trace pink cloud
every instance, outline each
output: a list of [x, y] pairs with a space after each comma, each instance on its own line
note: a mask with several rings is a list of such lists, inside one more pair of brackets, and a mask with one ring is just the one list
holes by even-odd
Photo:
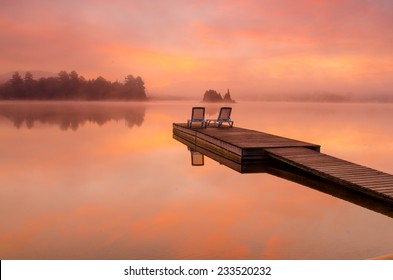
[[[155, 90], [171, 92], [175, 90], [184, 91], [184, 85], [193, 83], [211, 87], [225, 85], [233, 87], [239, 84], [231, 81], [250, 79], [243, 91], [258, 92], [268, 79], [270, 90], [284, 90], [283, 86], [292, 77], [279, 74], [288, 70], [287, 60], [295, 63], [288, 67], [298, 74], [292, 87], [304, 89], [310, 75], [328, 77], [324, 83], [310, 81], [312, 88], [329, 90], [331, 84], [337, 85], [334, 89], [348, 90], [344, 82], [351, 73], [366, 71], [365, 75], [373, 75], [374, 83], [358, 87], [371, 90], [380, 82], [379, 88], [387, 88], [390, 84], [393, 67], [385, 62], [392, 59], [391, 43], [393, 38], [393, 11], [391, 1], [322, 1], [311, 0], [289, 1], [169, 1], [154, 3], [147, 1], [70, 1], [66, 2], [50, 1], [7, 1], [0, 3], [1, 51], [1, 72], [36, 69], [53, 71], [66, 70], [75, 70], [87, 77], [102, 75], [111, 79], [120, 79], [129, 73], [143, 76]], [[342, 68], [320, 68], [329, 60], [337, 62]], [[366, 69], [361, 65], [373, 65], [372, 69]], [[362, 81], [354, 79], [361, 85]], [[348, 69], [356, 69], [344, 73]]]

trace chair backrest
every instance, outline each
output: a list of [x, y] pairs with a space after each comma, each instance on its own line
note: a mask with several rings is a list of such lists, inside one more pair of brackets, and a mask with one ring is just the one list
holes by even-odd
[[232, 108], [230, 107], [222, 107], [220, 110], [219, 117], [218, 115], [218, 120], [229, 120], [231, 115], [231, 112]]
[[192, 110], [192, 114], [191, 119], [194, 120], [204, 120], [205, 114], [205, 108], [203, 107], [193, 107]]

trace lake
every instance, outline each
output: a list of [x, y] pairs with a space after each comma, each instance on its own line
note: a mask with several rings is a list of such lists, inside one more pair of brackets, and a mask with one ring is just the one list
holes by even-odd
[[[190, 152], [186, 146], [172, 138], [172, 122], [186, 122], [190, 115], [192, 106], [201, 106], [199, 102], [183, 101], [144, 103], [96, 102], [0, 102], [0, 259], [337, 259], [367, 259], [393, 253], [393, 217], [303, 185], [265, 173], [241, 174], [205, 156], [203, 166], [192, 166]], [[331, 103], [240, 102], [233, 105], [232, 116], [236, 126], [252, 129], [321, 145], [321, 151], [330, 155], [393, 174], [393, 104]], [[208, 118], [216, 118], [220, 105], [206, 105]]]

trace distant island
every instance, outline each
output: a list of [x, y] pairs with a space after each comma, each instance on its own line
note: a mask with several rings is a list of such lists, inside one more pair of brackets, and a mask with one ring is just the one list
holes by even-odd
[[17, 71], [12, 75], [11, 79], [0, 85], [0, 100], [124, 100], [143, 101], [148, 99], [146, 95], [144, 83], [140, 76], [135, 77], [132, 75], [126, 75], [124, 82], [111, 82], [100, 76], [98, 78], [86, 80], [83, 76], [80, 76], [75, 70], [68, 73], [65, 71], [60, 71], [57, 77], [52, 77], [42, 78], [35, 80], [31, 72], [26, 72], [24, 78]]
[[206, 91], [203, 97], [203, 98], [202, 102], [219, 103], [235, 103], [235, 102], [231, 97], [229, 89], [228, 89], [226, 94], [222, 98], [221, 94], [214, 90], [210, 89]]

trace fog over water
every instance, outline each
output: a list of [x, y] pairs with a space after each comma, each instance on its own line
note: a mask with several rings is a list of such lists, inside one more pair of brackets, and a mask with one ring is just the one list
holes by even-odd
[[[172, 122], [185, 122], [190, 118], [192, 106], [200, 106], [200, 102], [182, 101], [163, 101], [140, 103], [100, 102], [0, 102], [0, 259], [365, 259], [393, 253], [393, 220], [391, 216], [286, 179], [265, 173], [241, 174], [205, 156], [203, 166], [192, 166], [190, 152], [186, 146], [172, 138]], [[393, 174], [393, 129], [390, 122], [393, 118], [393, 104], [369, 103], [238, 102], [232, 105], [235, 125], [318, 144], [324, 153]], [[220, 105], [205, 104], [209, 119], [217, 116]]]

